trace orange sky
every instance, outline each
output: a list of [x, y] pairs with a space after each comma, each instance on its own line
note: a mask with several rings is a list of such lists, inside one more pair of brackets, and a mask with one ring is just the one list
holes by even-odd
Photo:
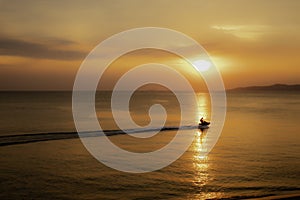
[[[252, 1], [238, 0], [215, 0], [211, 1], [191, 0], [184, 1], [176, 0], [155, 0], [151, 1], [141, 0], [69, 1], [17, 1], [1, 0], [0, 5], [0, 90], [71, 90], [76, 73], [85, 56], [100, 42], [114, 34], [132, 28], [151, 26], [170, 28], [184, 33], [193, 38], [203, 45], [220, 71], [222, 75], [226, 88], [230, 88], [251, 85], [266, 85], [276, 83], [299, 84], [300, 64], [299, 54], [300, 50], [300, 1], [296, 0], [256, 0]], [[108, 73], [106, 86], [110, 84], [110, 80], [116, 78], [117, 66]], [[147, 62], [148, 58], [137, 56], [136, 59], [143, 59]], [[151, 52], [148, 57], [158, 54]], [[170, 59], [171, 64], [175, 59]], [[191, 80], [196, 78], [191, 75]], [[119, 60], [119, 65], [123, 64]]]

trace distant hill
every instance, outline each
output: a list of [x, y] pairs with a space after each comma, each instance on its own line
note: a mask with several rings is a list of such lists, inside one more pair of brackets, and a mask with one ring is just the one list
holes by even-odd
[[263, 86], [257, 86], [241, 87], [228, 90], [229, 91], [299, 91], [300, 93], [300, 84], [293, 85], [279, 84], [273, 84], [275, 85]]

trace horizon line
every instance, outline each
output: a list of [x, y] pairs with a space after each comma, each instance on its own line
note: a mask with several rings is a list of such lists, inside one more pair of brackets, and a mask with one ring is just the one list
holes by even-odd
[[[43, 89], [45, 90], [37, 89], [0, 89], [0, 92], [71, 92], [74, 90], [72, 89]], [[291, 84], [279, 83], [273, 83], [275, 84], [261, 85], [250, 85], [246, 86], [236, 87], [225, 89], [225, 91], [228, 91], [238, 89], [246, 89], [252, 87], [262, 87], [281, 86], [300, 86], [300, 83]], [[170, 90], [152, 89], [146, 89], [142, 90], [138, 90], [142, 92], [150, 91], [154, 91], [165, 92]], [[102, 91], [108, 91], [106, 92], [114, 91], [114, 90], [108, 89], [98, 89], [96, 90], [97, 92]], [[210, 92], [207, 90], [198, 90], [200, 91], [195, 91], [198, 92]], [[174, 91], [182, 92], [186, 92], [186, 90], [176, 90]], [[129, 90], [116, 90], [117, 91], [131, 91]], [[84, 91], [90, 91], [88, 90], [81, 90]]]

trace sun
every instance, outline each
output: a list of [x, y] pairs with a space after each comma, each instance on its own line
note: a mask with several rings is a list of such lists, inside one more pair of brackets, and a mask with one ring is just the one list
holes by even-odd
[[212, 63], [206, 60], [197, 60], [193, 62], [193, 65], [196, 70], [200, 72], [202, 72], [206, 71], [211, 67]]

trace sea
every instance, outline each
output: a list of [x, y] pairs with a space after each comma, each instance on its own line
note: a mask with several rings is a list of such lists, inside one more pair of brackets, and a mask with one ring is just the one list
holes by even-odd
[[[152, 104], [160, 104], [165, 108], [167, 117], [163, 127], [155, 127], [155, 122], [151, 129], [131, 128], [129, 123], [127, 130], [131, 130], [133, 134], [142, 134], [155, 130], [159, 132], [157, 136], [149, 139], [139, 138], [138, 142], [119, 128], [111, 111], [111, 91], [101, 91], [96, 93], [95, 102], [96, 116], [104, 132], [104, 136], [121, 148], [129, 151], [143, 153], [164, 147], [177, 133], [180, 128], [185, 127], [185, 131], [194, 135], [193, 142], [185, 152], [177, 160], [162, 168], [154, 171], [142, 173], [130, 173], [113, 169], [98, 161], [85, 147], [77, 133], [72, 114], [72, 92], [67, 91], [53, 92], [46, 91], [40, 92], [19, 91], [21, 92], [0, 92], [0, 199], [62, 199], [71, 200], [78, 199], [82, 200], [103, 199], [152, 199], [185, 199], [189, 200], [204, 199], [300, 199], [300, 94], [292, 91], [227, 91], [227, 111], [224, 126], [219, 138], [210, 152], [204, 156], [201, 153], [210, 135], [214, 133], [214, 123], [211, 112], [210, 93], [197, 93], [197, 109], [189, 109], [191, 115], [196, 116], [194, 120], [181, 122], [180, 104], [172, 92], [162, 91], [140, 91], [133, 94], [129, 104], [130, 113], [133, 121], [141, 127], [147, 126], [153, 120], [160, 120], [160, 116], [150, 116], [149, 111]], [[202, 117], [211, 122], [210, 129], [197, 129], [198, 120]], [[116, 110], [122, 121], [130, 120], [123, 115], [123, 110]], [[186, 98], [190, 98], [190, 94], [185, 94]], [[111, 154], [112, 158], [119, 156]], [[147, 140], [144, 144], [141, 140]]]

